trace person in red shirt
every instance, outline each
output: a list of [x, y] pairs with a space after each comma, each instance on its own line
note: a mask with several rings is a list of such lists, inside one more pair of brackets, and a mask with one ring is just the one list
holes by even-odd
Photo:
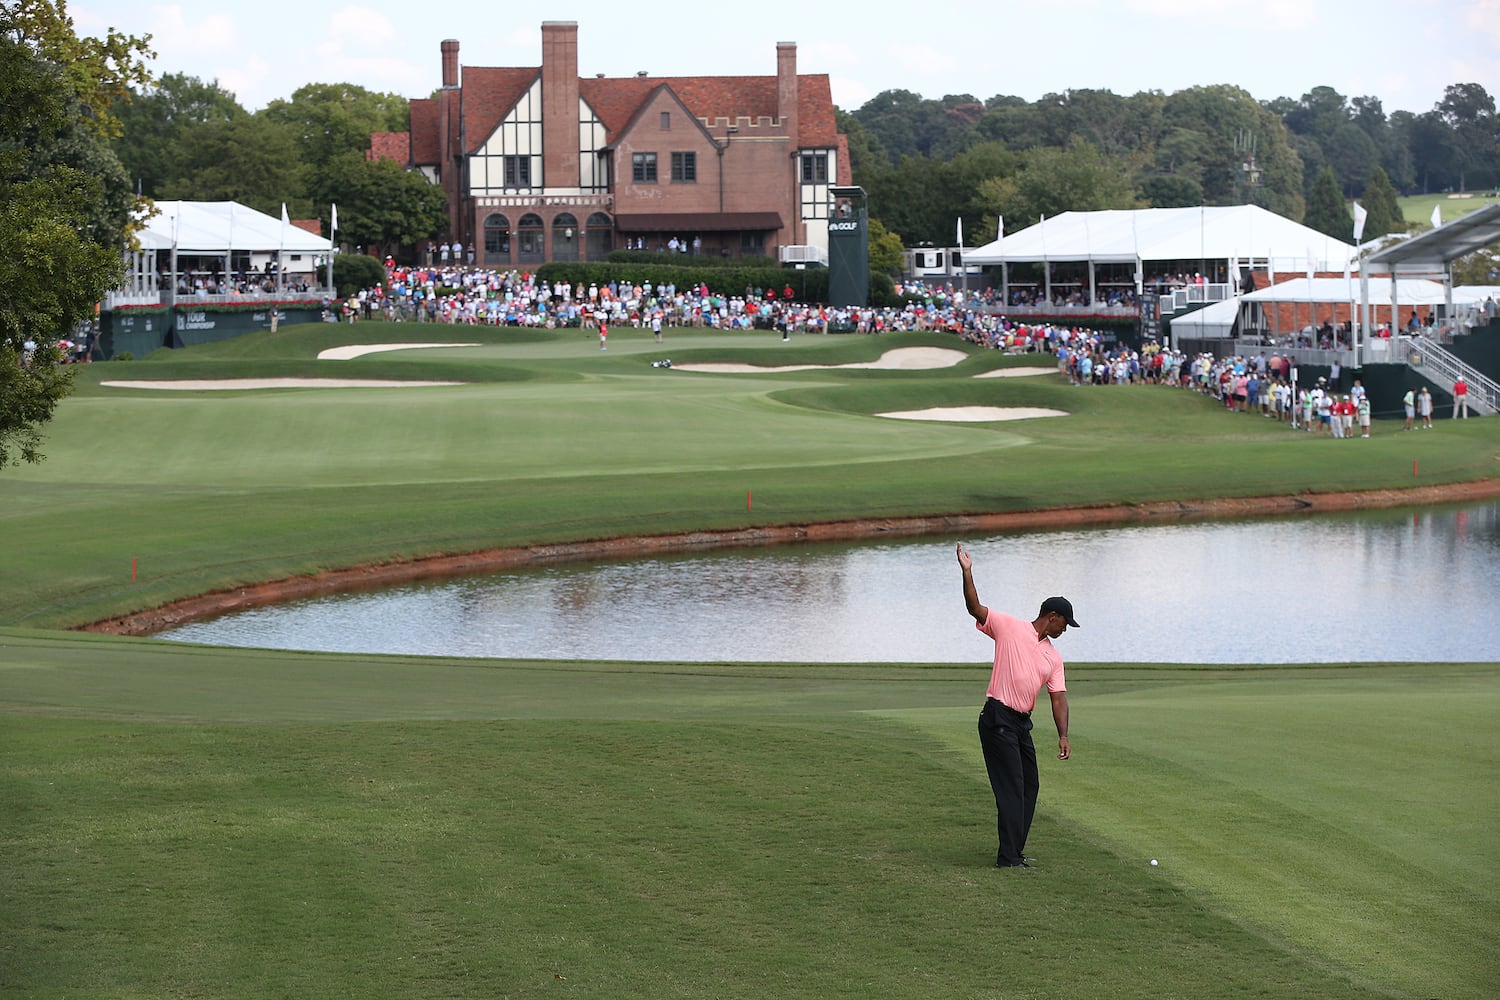
[[1464, 379], [1460, 376], [1455, 382], [1453, 389], [1453, 419], [1459, 419], [1460, 413], [1465, 420], [1468, 416], [1468, 405], [1467, 401], [1468, 387]]
[[1040, 687], [1047, 686], [1053, 718], [1058, 734], [1058, 760], [1070, 759], [1069, 720], [1063, 661], [1051, 642], [1071, 627], [1078, 627], [1070, 602], [1060, 596], [1045, 599], [1035, 620], [1028, 622], [990, 609], [980, 603], [972, 575], [972, 559], [960, 543], [955, 550], [961, 570], [965, 605], [979, 630], [994, 640], [994, 661], [986, 699], [978, 721], [979, 737], [997, 809], [998, 849], [996, 867], [1029, 868], [1033, 865], [1024, 852], [1040, 789], [1036, 751], [1031, 735], [1031, 715]]

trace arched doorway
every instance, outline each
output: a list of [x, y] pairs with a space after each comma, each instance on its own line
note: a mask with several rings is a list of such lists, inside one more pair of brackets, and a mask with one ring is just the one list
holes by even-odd
[[594, 212], [587, 218], [586, 245], [586, 259], [591, 261], [604, 260], [613, 248], [613, 221], [606, 213]]
[[517, 228], [518, 251], [517, 262], [523, 264], [539, 264], [545, 261], [545, 249], [544, 245], [545, 229], [542, 219], [534, 213], [528, 213], [520, 219]]
[[509, 264], [511, 256], [511, 238], [510, 225], [506, 216], [502, 214], [491, 214], [484, 219], [483, 226], [484, 263], [488, 265], [495, 264]]
[[552, 241], [551, 260], [555, 261], [572, 262], [577, 261], [580, 241], [576, 217], [570, 213], [563, 212], [554, 217], [552, 224]]

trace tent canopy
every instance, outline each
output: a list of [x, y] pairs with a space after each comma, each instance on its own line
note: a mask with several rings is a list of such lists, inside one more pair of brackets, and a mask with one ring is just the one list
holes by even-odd
[[969, 265], [1050, 261], [1091, 261], [1100, 263], [1242, 259], [1270, 259], [1282, 261], [1288, 270], [1311, 258], [1320, 270], [1341, 270], [1356, 252], [1354, 247], [1254, 205], [1243, 206], [1067, 212], [964, 254]]
[[151, 218], [138, 236], [142, 248], [150, 250], [170, 250], [175, 244], [180, 254], [223, 254], [233, 251], [274, 252], [285, 250], [292, 253], [329, 252], [332, 241], [312, 234], [236, 202], [203, 202], [167, 201], [156, 203], [158, 214]]
[[[1255, 302], [1336, 303], [1360, 302], [1361, 297], [1360, 282], [1357, 275], [1348, 281], [1342, 278], [1296, 278], [1244, 295], [1241, 300]], [[1403, 278], [1396, 282], [1396, 299], [1402, 305], [1420, 305], [1443, 304], [1445, 300], [1444, 286], [1438, 282], [1422, 279]], [[1372, 276], [1369, 285], [1369, 301], [1371, 305], [1391, 305], [1391, 282], [1388, 276]], [[1454, 288], [1453, 302], [1483, 301], [1482, 294], [1477, 299]]]
[[[1291, 279], [1245, 295], [1213, 304], [1170, 320], [1174, 333], [1187, 337], [1227, 339], [1233, 336], [1232, 331], [1242, 303], [1353, 304], [1360, 302], [1360, 283], [1357, 276], [1350, 281], [1340, 278]], [[1396, 301], [1403, 306], [1445, 304], [1445, 295], [1442, 283], [1422, 279], [1398, 279]], [[1388, 277], [1380, 276], [1369, 282], [1369, 301], [1372, 306], [1391, 306], [1391, 283]], [[1454, 289], [1453, 302], [1483, 302], [1485, 289], [1482, 285], [1469, 289]]]

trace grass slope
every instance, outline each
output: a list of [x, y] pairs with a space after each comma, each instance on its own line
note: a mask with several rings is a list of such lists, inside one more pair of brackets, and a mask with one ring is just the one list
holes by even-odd
[[1430, 225], [1434, 206], [1440, 206], [1443, 220], [1450, 221], [1491, 204], [1500, 203], [1500, 198], [1483, 191], [1470, 193], [1468, 197], [1451, 197], [1445, 193], [1405, 196], [1397, 199], [1407, 223], [1418, 223], [1424, 228]]
[[[206, 650], [157, 642], [0, 630], [0, 789], [7, 874], [0, 890], [1, 988], [9, 995], [186, 996], [238, 995], [531, 996], [549, 989], [596, 997], [800, 996], [1483, 997], [1495, 980], [1500, 907], [1489, 892], [1498, 842], [1489, 792], [1496, 766], [1499, 675], [1493, 665], [1286, 668], [1082, 667], [1074, 671], [1075, 760], [1043, 760], [1044, 804], [1031, 847], [1044, 866], [1035, 872], [994, 871], [992, 807], [972, 731], [983, 667], [558, 664]], [[1002, 982], [984, 955], [1000, 943], [1008, 959]], [[1469, 734], [1460, 742], [1427, 738], [1445, 728]]]

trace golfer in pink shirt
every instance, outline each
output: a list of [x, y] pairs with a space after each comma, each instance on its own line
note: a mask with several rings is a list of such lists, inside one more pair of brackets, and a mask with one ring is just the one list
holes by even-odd
[[995, 641], [994, 661], [986, 699], [978, 720], [980, 741], [997, 809], [998, 854], [995, 866], [1007, 868], [1033, 867], [1024, 850], [1040, 792], [1036, 753], [1031, 734], [1031, 715], [1039, 691], [1044, 685], [1049, 693], [1053, 718], [1058, 734], [1059, 760], [1070, 759], [1068, 706], [1062, 658], [1051, 643], [1070, 627], [1078, 627], [1070, 601], [1059, 596], [1043, 600], [1038, 616], [1030, 622], [989, 609], [980, 603], [972, 576], [972, 559], [960, 543], [955, 551], [961, 568], [965, 605], [979, 629]]

